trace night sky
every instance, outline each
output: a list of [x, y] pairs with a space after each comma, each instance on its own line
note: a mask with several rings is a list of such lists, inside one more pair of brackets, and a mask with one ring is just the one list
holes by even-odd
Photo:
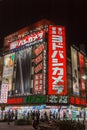
[[87, 0], [0, 0], [0, 48], [2, 47], [2, 43], [3, 37], [12, 33], [24, 27], [44, 18], [45, 18], [52, 21], [57, 25], [62, 25], [66, 27], [66, 30], [67, 42], [71, 44], [77, 44], [75, 45], [79, 46], [79, 44], [84, 44], [87, 46], [87, 25]]

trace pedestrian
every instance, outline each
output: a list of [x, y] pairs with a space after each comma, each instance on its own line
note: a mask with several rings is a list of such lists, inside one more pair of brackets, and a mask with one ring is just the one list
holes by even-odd
[[10, 123], [11, 117], [10, 112], [8, 112], [8, 125], [10, 125]]
[[48, 116], [46, 112], [45, 111], [44, 116], [46, 121], [48, 121]]
[[28, 110], [27, 117], [28, 120], [30, 116], [29, 111]]
[[34, 128], [34, 129], [38, 129], [38, 124], [36, 116], [34, 116], [34, 119], [32, 124]]
[[18, 117], [18, 113], [16, 109], [15, 114], [15, 119], [16, 121]]

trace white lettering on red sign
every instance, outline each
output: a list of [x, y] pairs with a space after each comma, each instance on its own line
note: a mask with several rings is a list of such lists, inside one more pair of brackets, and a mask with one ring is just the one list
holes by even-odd
[[49, 80], [49, 89], [48, 93], [51, 94], [60, 94], [64, 93], [65, 85], [65, 81], [66, 83], [65, 79], [66, 71], [65, 69], [67, 68], [63, 66], [66, 66], [65, 53], [66, 53], [65, 50], [64, 32], [64, 28], [62, 27], [56, 27], [50, 26], [49, 29], [49, 46], [48, 44], [49, 52], [48, 50], [49, 54], [49, 73], [48, 71], [49, 76], [48, 74]]

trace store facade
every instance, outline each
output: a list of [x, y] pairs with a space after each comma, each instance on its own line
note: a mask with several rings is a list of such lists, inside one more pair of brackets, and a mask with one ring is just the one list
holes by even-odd
[[[53, 23], [49, 21], [45, 20], [42, 20], [28, 27], [22, 29], [4, 38], [4, 44], [5, 50], [2, 59], [3, 57], [3, 63], [2, 67], [3, 69], [1, 77], [1, 97], [0, 102], [4, 104], [5, 104], [5, 110], [3, 111], [7, 111], [11, 110], [13, 111], [17, 110], [19, 114], [19, 118], [21, 118], [22, 113], [27, 113], [32, 110], [48, 111], [48, 114], [51, 111], [58, 114], [58, 110], [60, 110], [62, 116], [64, 111], [65, 112], [70, 111], [67, 113], [72, 113], [71, 106], [72, 105], [74, 105], [78, 107], [86, 107], [87, 102], [86, 101], [86, 80], [82, 77], [86, 76], [85, 70], [86, 66], [86, 62], [87, 60], [85, 54], [73, 46], [71, 47], [70, 45], [70, 50], [67, 50], [66, 38], [66, 34], [65, 27], [61, 26], [57, 26]], [[69, 51], [69, 56], [67, 52], [67, 51]], [[79, 69], [78, 67], [79, 64]]]

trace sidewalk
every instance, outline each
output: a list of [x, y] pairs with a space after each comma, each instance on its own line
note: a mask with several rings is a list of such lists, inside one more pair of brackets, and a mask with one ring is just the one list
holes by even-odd
[[[0, 122], [0, 130], [36, 130], [30, 125], [20, 125], [18, 126], [19, 125], [14, 125], [14, 122], [10, 122], [10, 125], [7, 124], [7, 122]], [[87, 121], [85, 121], [85, 123], [86, 129], [84, 130], [87, 130]]]
[[7, 123], [8, 122], [0, 122], [0, 130], [34, 130], [34, 128], [30, 125], [18, 125], [20, 126], [14, 125], [14, 122], [11, 122], [9, 126]]

